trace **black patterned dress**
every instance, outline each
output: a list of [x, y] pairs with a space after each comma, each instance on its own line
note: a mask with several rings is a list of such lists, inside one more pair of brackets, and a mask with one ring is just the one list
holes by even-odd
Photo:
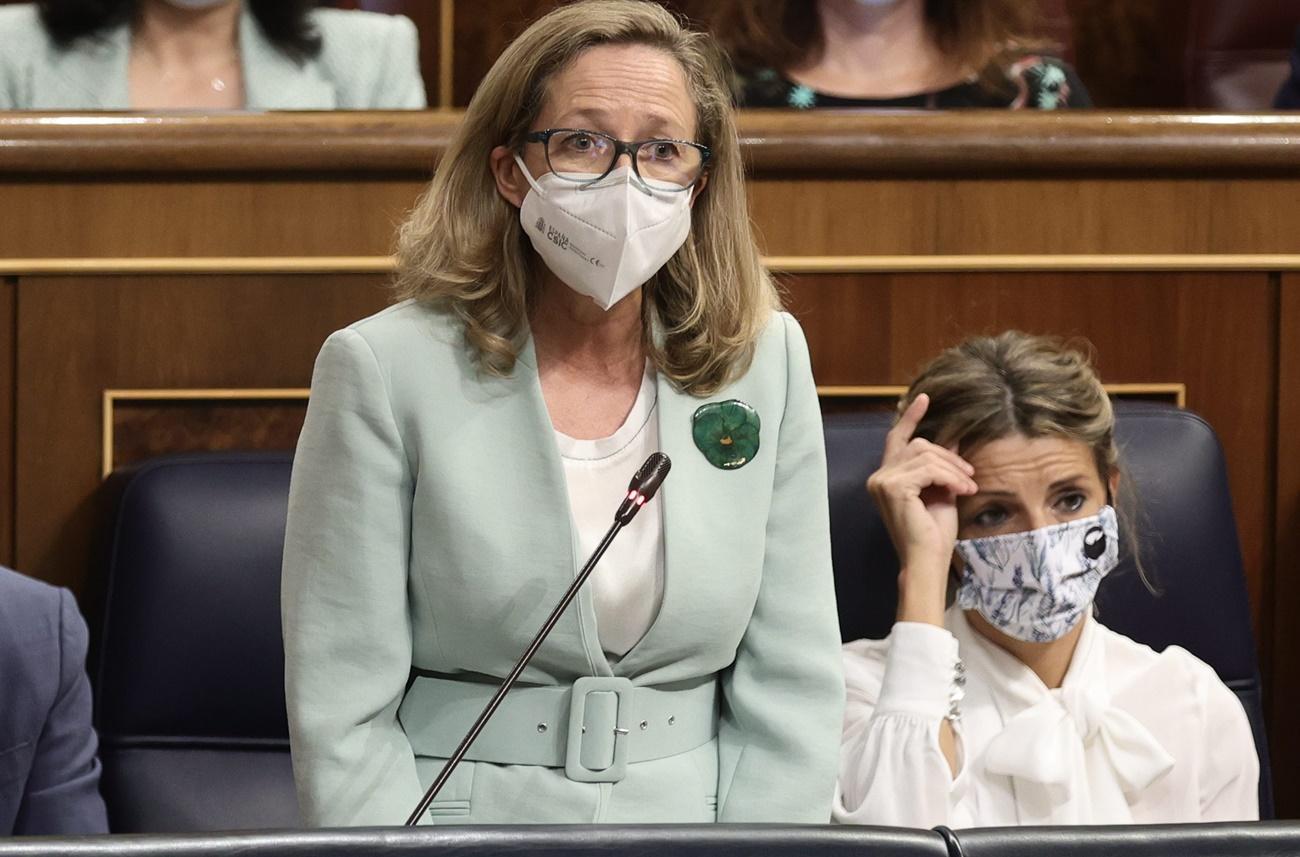
[[1006, 85], [992, 87], [975, 77], [941, 90], [887, 98], [854, 98], [826, 94], [790, 80], [774, 69], [761, 69], [743, 76], [737, 100], [740, 107], [807, 109], [845, 107], [894, 109], [898, 108], [943, 109], [974, 108], [1039, 109], [1087, 108], [1092, 106], [1087, 90], [1072, 67], [1059, 58], [1045, 55], [1025, 55], [1006, 68]]

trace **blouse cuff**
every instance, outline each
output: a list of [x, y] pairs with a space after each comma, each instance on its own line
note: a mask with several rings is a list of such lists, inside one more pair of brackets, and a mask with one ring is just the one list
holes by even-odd
[[960, 699], [960, 687], [964, 682], [964, 671], [958, 656], [958, 642], [952, 634], [942, 627], [917, 622], [897, 622], [892, 629], [877, 709], [878, 713], [906, 714], [932, 721], [956, 717], [956, 704]]

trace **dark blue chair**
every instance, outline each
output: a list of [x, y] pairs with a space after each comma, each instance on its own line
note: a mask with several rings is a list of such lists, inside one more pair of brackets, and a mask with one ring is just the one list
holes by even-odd
[[104, 768], [102, 786], [114, 832], [156, 832], [295, 827], [299, 822], [289, 756], [279, 602], [279, 581], [291, 460], [290, 454], [213, 454], [156, 458], [114, 478], [119, 492], [109, 558], [108, 583], [96, 681], [96, 719]]

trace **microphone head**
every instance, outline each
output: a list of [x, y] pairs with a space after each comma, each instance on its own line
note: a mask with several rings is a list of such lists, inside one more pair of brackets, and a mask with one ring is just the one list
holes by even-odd
[[659, 451], [650, 455], [632, 478], [629, 484], [629, 492], [634, 491], [644, 497], [644, 501], [648, 502], [656, 494], [671, 468], [671, 462], [668, 456]]

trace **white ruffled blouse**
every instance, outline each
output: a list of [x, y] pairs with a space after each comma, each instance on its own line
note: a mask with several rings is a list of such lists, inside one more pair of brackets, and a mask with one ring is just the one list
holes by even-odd
[[[952, 607], [945, 616], [946, 628], [900, 621], [886, 640], [858, 640], [843, 646], [847, 700], [834, 819], [842, 823], [929, 827], [1197, 822], [1258, 819], [1258, 767], [1252, 732], [1241, 704], [1209, 666], [1178, 646], [1159, 653], [1108, 629], [1089, 615], [1061, 688], [1049, 690], [1026, 665], [973, 630], [960, 610]], [[954, 678], [959, 655], [967, 676], [955, 729], [960, 767], [954, 778], [939, 745], [939, 728], [954, 701]]]

